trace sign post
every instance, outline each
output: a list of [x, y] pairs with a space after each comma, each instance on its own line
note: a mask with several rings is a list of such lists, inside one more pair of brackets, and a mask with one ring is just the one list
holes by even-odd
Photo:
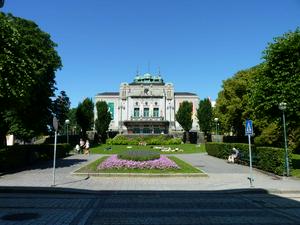
[[53, 126], [55, 130], [55, 134], [54, 147], [54, 151], [53, 166], [53, 182], [52, 186], [55, 186], [55, 175], [56, 159], [56, 150], [57, 138], [58, 122], [57, 118], [55, 117], [53, 117]]
[[248, 135], [249, 151], [249, 176], [248, 178], [250, 182], [250, 187], [254, 187], [253, 182], [254, 182], [252, 168], [252, 160], [251, 143], [251, 137], [253, 134], [253, 125], [252, 120], [246, 120], [245, 135]]

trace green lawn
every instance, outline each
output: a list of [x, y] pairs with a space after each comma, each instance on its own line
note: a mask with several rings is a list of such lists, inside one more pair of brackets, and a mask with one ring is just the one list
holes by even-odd
[[173, 156], [168, 156], [168, 159], [169, 158], [175, 162], [180, 168], [181, 169], [168, 169], [164, 170], [154, 169], [114, 169], [98, 170], [97, 167], [99, 164], [109, 157], [110, 156], [104, 156], [81, 168], [74, 173], [143, 173], [160, 174], [164, 174], [189, 173], [202, 173], [202, 171], [179, 159]]
[[300, 178], [300, 154], [292, 154], [292, 162], [293, 170], [291, 172], [292, 176], [294, 176]]
[[[163, 147], [170, 147], [173, 149], [178, 148], [183, 150], [183, 152], [163, 152], [159, 150], [153, 149], [154, 146], [146, 145], [148, 146], [138, 146], [132, 145], [132, 150], [136, 149], [139, 150], [153, 150], [159, 152], [163, 154], [175, 154], [173, 153], [179, 154], [196, 153], [205, 152], [205, 145], [201, 143], [200, 147], [194, 144], [181, 144], [179, 145], [166, 145]], [[128, 150], [129, 149], [127, 145], [110, 145], [104, 144], [91, 148], [90, 150], [92, 154], [116, 154], [124, 150]], [[111, 147], [111, 150], [105, 150], [110, 147]], [[157, 146], [161, 146], [159, 145], [154, 145]]]

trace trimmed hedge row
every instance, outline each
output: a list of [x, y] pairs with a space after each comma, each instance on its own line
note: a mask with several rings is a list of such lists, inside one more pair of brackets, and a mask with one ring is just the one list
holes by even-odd
[[118, 154], [118, 158], [121, 159], [127, 160], [140, 161], [145, 161], [158, 159], [160, 158], [160, 154], [157, 152], [146, 150], [126, 150]]
[[[283, 175], [285, 171], [285, 150], [281, 148], [267, 147], [257, 147], [254, 145], [251, 146], [252, 154], [252, 160], [253, 166], [260, 169], [280, 175]], [[206, 150], [209, 155], [224, 159], [227, 159], [230, 154], [231, 156], [233, 147], [239, 150], [239, 158], [236, 162], [240, 164], [249, 165], [249, 144], [233, 143], [206, 143]], [[290, 166], [292, 168], [291, 153], [289, 150], [289, 160]]]
[[[0, 171], [8, 171], [30, 165], [38, 161], [44, 160], [48, 160], [53, 159], [53, 155], [54, 147], [53, 145], [47, 145], [41, 144], [43, 145], [22, 145], [8, 146], [7, 149], [0, 149]], [[67, 144], [57, 144], [57, 150], [56, 154], [57, 158], [61, 158], [67, 156], [72, 149], [71, 145]]]
[[127, 137], [123, 135], [118, 135], [112, 139], [107, 139], [106, 143], [109, 145], [138, 145], [142, 143], [149, 145], [177, 145], [182, 143], [182, 140], [179, 138], [172, 138], [168, 136], [161, 135], [155, 136], [147, 136]]

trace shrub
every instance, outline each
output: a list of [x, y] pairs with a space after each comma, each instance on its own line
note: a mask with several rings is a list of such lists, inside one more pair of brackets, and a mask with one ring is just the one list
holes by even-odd
[[118, 154], [118, 158], [121, 159], [137, 161], [147, 161], [151, 160], [158, 159], [160, 158], [160, 154], [157, 152], [146, 150], [127, 150], [120, 153]]
[[147, 144], [148, 145], [176, 145], [181, 144], [182, 140], [179, 138], [173, 138], [169, 136], [164, 135], [148, 136], [141, 136], [131, 137], [127, 137], [123, 135], [118, 135], [112, 139], [107, 139], [107, 141], [106, 143], [110, 145], [137, 145], [142, 142]]
[[171, 138], [173, 139], [166, 140], [164, 144], [167, 145], [178, 145], [182, 143], [182, 140], [179, 138]]
[[[252, 154], [252, 162], [254, 167], [270, 172], [280, 175], [283, 175], [284, 171], [285, 160], [284, 153], [285, 155], [285, 150], [281, 148], [267, 147], [257, 147], [253, 145], [251, 146]], [[249, 165], [249, 144], [231, 143], [206, 143], [206, 150], [209, 155], [224, 159], [227, 159], [232, 152], [232, 148], [234, 147], [239, 150], [240, 156], [237, 162], [241, 164]], [[290, 162], [290, 167], [292, 167], [291, 162], [291, 158], [289, 156]]]
[[[53, 159], [53, 155], [54, 147], [53, 145], [47, 145], [41, 144], [43, 145], [22, 145], [8, 146], [7, 149], [0, 149], [0, 171], [7, 171], [33, 164], [38, 161], [45, 160]], [[71, 145], [67, 144], [57, 144], [57, 150], [56, 154], [57, 158], [66, 157], [72, 149]]]

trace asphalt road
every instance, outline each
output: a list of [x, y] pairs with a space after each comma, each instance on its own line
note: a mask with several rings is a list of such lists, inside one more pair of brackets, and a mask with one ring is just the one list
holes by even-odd
[[265, 191], [261, 190], [244, 190], [208, 191], [91, 191], [87, 194], [70, 193], [40, 192], [36, 191], [27, 193], [0, 193], [0, 225], [31, 225], [50, 224], [55, 225], [66, 224], [77, 225], [92, 224], [115, 225], [134, 225], [138, 224], [147, 225], [226, 225], [230, 224], [235, 225], [277, 225], [300, 224], [300, 198], [296, 197], [291, 199], [269, 194]]

